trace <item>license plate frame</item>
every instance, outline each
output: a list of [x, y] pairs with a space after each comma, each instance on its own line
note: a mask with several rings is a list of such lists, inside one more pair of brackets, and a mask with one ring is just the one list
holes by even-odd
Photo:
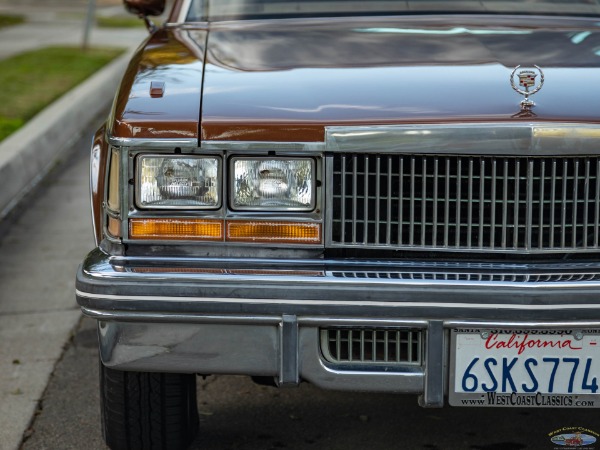
[[[489, 328], [464, 328], [450, 329], [450, 357], [448, 399], [450, 406], [469, 407], [534, 407], [600, 408], [600, 329], [573, 330]], [[526, 393], [523, 388], [532, 389], [536, 381], [540, 388]], [[553, 384], [550, 390], [550, 376], [554, 368]], [[511, 380], [518, 391], [513, 393]], [[520, 379], [515, 381], [512, 370]], [[582, 385], [588, 385], [588, 390], [582, 389]], [[473, 389], [477, 385], [473, 392], [464, 391]], [[595, 383], [597, 387], [593, 393]]]

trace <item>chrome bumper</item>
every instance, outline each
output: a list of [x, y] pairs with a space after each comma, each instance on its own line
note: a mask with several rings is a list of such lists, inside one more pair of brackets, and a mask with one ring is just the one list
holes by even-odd
[[[99, 321], [100, 353], [104, 365], [125, 370], [184, 372], [207, 374], [240, 374], [275, 377], [280, 385], [296, 385], [302, 380], [330, 389], [420, 393], [423, 406], [442, 406], [447, 378], [449, 330], [455, 327], [565, 328], [600, 327], [600, 265], [593, 263], [572, 264], [516, 265], [293, 260], [264, 260], [111, 257], [97, 249], [89, 254], [79, 269], [77, 277], [77, 300], [84, 313]], [[419, 365], [370, 366], [358, 364], [339, 366], [326, 361], [321, 350], [319, 330], [327, 327], [341, 327], [421, 330], [424, 336], [423, 362]]]

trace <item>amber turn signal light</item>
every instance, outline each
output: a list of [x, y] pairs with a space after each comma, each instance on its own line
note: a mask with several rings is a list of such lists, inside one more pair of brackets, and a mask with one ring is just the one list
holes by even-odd
[[318, 223], [296, 222], [252, 221], [227, 221], [227, 233], [226, 240], [240, 242], [284, 243], [295, 244], [321, 244], [321, 225]]
[[223, 241], [223, 221], [219, 220], [195, 219], [164, 219], [154, 218], [152, 219], [131, 219], [129, 223], [130, 238], [139, 240], [143, 239], [148, 240], [187, 240], [210, 241]]

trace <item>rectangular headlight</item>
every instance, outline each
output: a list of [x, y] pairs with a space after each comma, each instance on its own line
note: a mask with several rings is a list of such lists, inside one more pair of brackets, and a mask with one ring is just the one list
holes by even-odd
[[221, 202], [220, 195], [220, 159], [215, 157], [179, 155], [174, 156], [154, 155], [139, 155], [137, 161], [136, 203], [139, 208], [150, 209], [215, 209], [219, 207]]
[[231, 209], [236, 210], [260, 210], [309, 211], [315, 208], [315, 163], [313, 159], [305, 158], [246, 158], [236, 157], [231, 159], [231, 200]]

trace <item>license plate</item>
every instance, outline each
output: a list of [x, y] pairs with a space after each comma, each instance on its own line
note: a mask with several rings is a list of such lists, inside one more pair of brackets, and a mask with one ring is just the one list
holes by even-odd
[[449, 403], [454, 406], [537, 407], [564, 407], [587, 408], [600, 407], [600, 330], [512, 330], [454, 329], [451, 333], [451, 354]]

